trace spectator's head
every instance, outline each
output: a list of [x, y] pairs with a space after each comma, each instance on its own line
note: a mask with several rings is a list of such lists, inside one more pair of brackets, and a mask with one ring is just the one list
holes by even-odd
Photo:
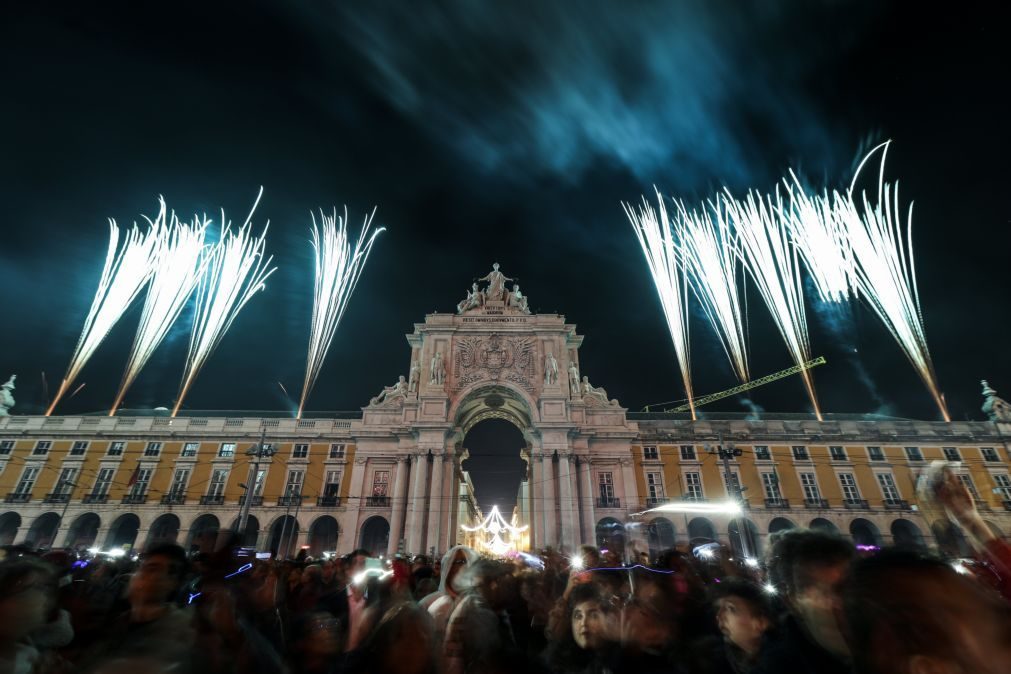
[[773, 625], [774, 619], [773, 610], [767, 594], [758, 584], [747, 580], [735, 578], [728, 578], [710, 588], [718, 626], [725, 639], [753, 657], [759, 652], [764, 634]]
[[860, 671], [870, 674], [931, 674], [964, 673], [986, 674], [1011, 671], [1011, 606], [982, 585], [956, 572], [952, 566], [937, 559], [909, 551], [890, 550], [856, 563], [844, 588], [844, 602], [851, 648]]
[[371, 557], [371, 553], [364, 549], [356, 549], [347, 555], [345, 559], [345, 567], [349, 579], [353, 578], [359, 573], [365, 570], [366, 560]]
[[502, 578], [507, 571], [505, 565], [497, 561], [486, 559], [479, 559], [470, 566], [467, 573], [472, 587], [493, 609], [499, 608], [503, 602], [503, 587]]
[[478, 554], [472, 549], [465, 546], [456, 546], [448, 551], [444, 556], [441, 568], [441, 575], [440, 590], [455, 596], [467, 590], [472, 579], [471, 574], [463, 573], [478, 560]]
[[48, 615], [53, 608], [55, 600], [55, 576], [49, 565], [34, 558], [22, 557], [8, 560], [0, 563], [0, 643], [18, 641], [45, 623]]
[[364, 649], [374, 667], [373, 671], [400, 674], [425, 674], [437, 672], [436, 646], [433, 622], [427, 611], [411, 603], [401, 603], [393, 606], [385, 613], [365, 644]]
[[130, 581], [129, 590], [130, 605], [151, 605], [167, 603], [178, 591], [182, 584], [187, 568], [186, 552], [179, 546], [174, 544], [160, 544], [149, 549], [140, 557], [140, 564]]
[[575, 587], [570, 594], [567, 605], [573, 641], [578, 648], [584, 650], [597, 650], [606, 642], [611, 639], [608, 614], [610, 607], [602, 599], [596, 587], [591, 584], [585, 584]]

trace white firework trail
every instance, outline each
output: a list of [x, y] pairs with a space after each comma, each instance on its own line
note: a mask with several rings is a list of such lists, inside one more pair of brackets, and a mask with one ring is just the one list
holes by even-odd
[[126, 232], [120, 245], [120, 230], [114, 219], [109, 219], [110, 239], [106, 259], [96, 292], [70, 363], [58, 390], [45, 414], [49, 417], [102, 342], [133, 302], [150, 278], [161, 224], [164, 220], [164, 204], [162, 201], [160, 214], [154, 223], [149, 220], [150, 230], [143, 234], [136, 224]]
[[376, 209], [366, 216], [356, 244], [352, 247], [347, 228], [348, 221], [346, 208], [343, 217], [337, 216], [336, 209], [330, 217], [321, 211], [322, 232], [312, 214], [312, 244], [315, 251], [315, 273], [314, 300], [305, 378], [296, 417], [301, 418], [306, 401], [312, 390], [340, 322], [359, 279], [376, 237], [386, 229], [381, 227], [368, 234]]
[[[890, 140], [873, 149], [859, 165], [849, 190], [845, 196], [835, 195], [836, 215], [850, 240], [853, 252], [855, 286], [892, 334], [926, 386], [945, 421], [950, 421], [950, 415], [939, 387], [927, 343], [917, 287], [912, 241], [912, 203], [904, 219], [899, 205], [898, 184], [884, 182], [884, 167]], [[881, 155], [878, 182], [878, 201], [872, 206], [865, 193], [860, 193], [859, 206], [855, 194], [855, 184], [865, 164], [880, 149]]]
[[161, 343], [176, 320], [199, 282], [208, 261], [205, 251], [204, 239], [206, 230], [210, 222], [207, 218], [194, 216], [193, 223], [183, 223], [173, 211], [166, 225], [164, 216], [165, 207], [162, 201], [162, 225], [159, 229], [159, 239], [154, 262], [154, 267], [140, 321], [119, 391], [109, 414], [113, 416], [120, 405], [127, 391], [155, 350]]
[[[786, 208], [778, 191], [774, 196], [763, 196], [751, 191], [745, 200], [736, 200], [727, 190], [722, 198], [728, 214], [734, 225], [738, 243], [738, 254], [763, 298], [796, 365], [802, 365], [811, 359], [797, 249], [791, 245], [788, 231], [784, 222]], [[807, 369], [800, 371], [816, 417], [822, 421], [822, 415], [815, 391], [811, 374]]]
[[242, 309], [254, 295], [265, 288], [265, 281], [277, 268], [270, 266], [273, 257], [265, 257], [265, 238], [269, 221], [258, 238], [251, 233], [251, 219], [263, 194], [262, 186], [247, 218], [237, 232], [233, 232], [222, 209], [222, 236], [208, 255], [207, 268], [197, 288], [194, 320], [182, 383], [171, 416], [176, 416], [193, 382]]
[[696, 419], [693, 389], [691, 379], [689, 329], [687, 310], [687, 276], [670, 223], [663, 198], [658, 192], [659, 216], [644, 196], [637, 210], [627, 203], [622, 205], [639, 241], [659, 296], [674, 347], [692, 417]]
[[744, 319], [738, 282], [739, 260], [736, 250], [737, 244], [721, 200], [717, 199], [700, 211], [686, 209], [682, 202], [676, 200], [677, 212], [674, 224], [680, 243], [679, 250], [691, 279], [691, 285], [723, 347], [739, 380], [743, 383], [750, 380], [745, 337]]

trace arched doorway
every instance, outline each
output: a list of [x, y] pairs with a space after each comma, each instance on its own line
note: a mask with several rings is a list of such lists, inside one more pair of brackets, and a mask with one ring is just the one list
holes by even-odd
[[257, 517], [251, 514], [247, 516], [245, 532], [239, 532], [240, 522], [240, 518], [236, 517], [231, 526], [231, 530], [240, 534], [239, 544], [244, 547], [256, 547], [259, 537], [260, 524]]
[[922, 549], [926, 547], [920, 530], [913, 522], [903, 519], [899, 519], [892, 522], [890, 528], [894, 544], [897, 547], [912, 549]]
[[196, 518], [191, 525], [188, 536], [188, 549], [191, 551], [197, 551], [209, 553], [214, 551], [216, 546], [220, 529], [220, 523], [217, 517], [212, 514], [205, 514]]
[[59, 525], [60, 519], [59, 515], [53, 512], [49, 512], [37, 517], [33, 522], [29, 529], [25, 542], [29, 547], [40, 548], [47, 548], [52, 547], [57, 530]]
[[747, 557], [756, 558], [760, 556], [762, 551], [762, 541], [758, 528], [751, 520], [744, 518], [735, 518], [728, 524], [728, 535], [731, 548], [736, 554]]
[[675, 546], [676, 538], [676, 531], [674, 525], [669, 519], [662, 517], [657, 517], [650, 521], [647, 529], [650, 557], [655, 559], [658, 554]]
[[269, 549], [275, 558], [282, 559], [292, 556], [292, 551], [297, 544], [299, 529], [297, 520], [292, 515], [286, 515], [277, 518], [271, 526], [270, 530]]
[[13, 544], [22, 522], [21, 517], [17, 512], [7, 512], [0, 516], [0, 545], [9, 545]]
[[131, 547], [135, 544], [140, 525], [140, 521], [138, 516], [132, 513], [128, 513], [119, 516], [113, 523], [110, 528], [106, 543], [106, 548], [116, 548]]
[[[481, 511], [487, 515], [495, 505], [508, 521], [516, 505], [520, 486], [527, 474], [527, 464], [521, 456], [521, 451], [527, 448], [528, 444], [520, 430], [511, 419], [495, 418], [485, 418], [472, 425], [464, 437], [462, 447], [467, 450], [468, 457], [461, 466], [471, 481]], [[486, 395], [485, 400], [489, 398], [495, 403], [494, 397]], [[466, 502], [457, 505], [466, 507]], [[464, 524], [462, 517], [457, 520]]]
[[687, 527], [688, 531], [689, 541], [693, 547], [698, 545], [717, 541], [716, 529], [711, 520], [703, 517], [697, 517], [690, 520]]
[[336, 518], [326, 515], [317, 518], [310, 526], [309, 535], [309, 554], [313, 557], [318, 558], [322, 556], [324, 552], [331, 552], [336, 551], [338, 538], [338, 524]]
[[855, 545], [869, 547], [879, 547], [883, 544], [880, 532], [877, 526], [868, 520], [861, 518], [856, 518], [851, 523], [849, 529]]
[[71, 525], [69, 529], [64, 543], [64, 547], [72, 549], [86, 549], [94, 546], [96, 542], [98, 531], [100, 527], [101, 521], [100, 517], [94, 513], [84, 513], [76, 518]]
[[388, 521], [383, 516], [374, 516], [367, 519], [362, 525], [360, 539], [358, 547], [369, 551], [371, 555], [375, 557], [386, 554], [387, 548], [389, 542], [390, 526]]
[[938, 543], [938, 547], [945, 556], [953, 558], [960, 557], [969, 557], [972, 553], [972, 548], [962, 531], [958, 526], [947, 520], [937, 520], [931, 525], [931, 529]]
[[827, 519], [823, 518], [813, 518], [808, 527], [813, 530], [818, 530], [830, 533], [838, 533], [838, 528], [834, 523]]
[[150, 527], [146, 547], [149, 548], [158, 544], [177, 542], [181, 524], [178, 516], [172, 513], [165, 513], [156, 518]]

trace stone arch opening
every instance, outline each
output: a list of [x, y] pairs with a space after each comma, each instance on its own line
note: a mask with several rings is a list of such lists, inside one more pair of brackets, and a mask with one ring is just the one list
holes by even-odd
[[926, 548], [921, 531], [913, 522], [903, 519], [899, 519], [892, 522], [890, 529], [895, 546], [910, 549], [922, 549]]
[[774, 517], [769, 524], [769, 535], [774, 534], [796, 528], [797, 525], [791, 520], [785, 517]]
[[22, 520], [20, 514], [13, 512], [7, 512], [0, 516], [0, 545], [12, 545], [22, 524]]
[[386, 518], [377, 515], [369, 518], [362, 524], [359, 543], [358, 547], [369, 551], [374, 556], [378, 556], [386, 553], [389, 542], [390, 529], [390, 525]]
[[297, 542], [299, 531], [298, 521], [290, 514], [276, 518], [270, 528], [269, 550], [275, 558], [285, 559], [290, 556]]
[[827, 519], [823, 518], [813, 518], [809, 524], [809, 528], [813, 530], [818, 530], [830, 533], [838, 533], [838, 528], [834, 523]]
[[612, 517], [605, 517], [598, 521], [595, 528], [595, 534], [597, 547], [603, 552], [613, 552], [622, 557], [624, 553], [626, 538], [626, 534], [624, 526], [620, 521]]
[[236, 517], [232, 523], [231, 528], [239, 537], [239, 545], [246, 547], [256, 547], [259, 537], [260, 525], [257, 517], [251, 514], [247, 518], [245, 532], [239, 532], [241, 517]]
[[339, 528], [337, 520], [333, 517], [328, 515], [324, 515], [316, 519], [311, 525], [309, 531], [309, 554], [314, 557], [318, 558], [322, 556], [324, 552], [336, 552], [339, 533]]
[[760, 533], [755, 523], [746, 518], [735, 518], [728, 524], [728, 535], [731, 548], [736, 554], [748, 557], [756, 558], [760, 556], [762, 551], [762, 541]]
[[73, 549], [86, 549], [92, 547], [96, 544], [96, 540], [101, 523], [100, 517], [95, 513], [89, 513], [82, 514], [75, 518], [69, 528], [64, 544], [65, 547]]
[[110, 528], [106, 543], [106, 548], [120, 548], [128, 546], [132, 547], [135, 544], [140, 526], [140, 518], [135, 514], [129, 512], [118, 517], [113, 523]]
[[690, 520], [687, 527], [690, 545], [694, 546], [717, 541], [716, 529], [711, 520], [703, 517], [697, 517]]
[[880, 547], [882, 544], [882, 538], [878, 527], [870, 521], [863, 518], [856, 518], [850, 524], [849, 531], [855, 545], [860, 546], [869, 546]]
[[165, 513], [156, 518], [150, 527], [148, 536], [147, 547], [163, 543], [176, 543], [181, 525], [178, 516], [172, 513]]
[[214, 551], [217, 543], [218, 536], [220, 529], [220, 521], [215, 515], [207, 513], [196, 518], [191, 525], [189, 531], [187, 545], [190, 551], [196, 551], [209, 553]]
[[45, 548], [52, 547], [60, 522], [60, 516], [54, 512], [50, 512], [39, 516], [32, 523], [26, 538], [25, 543], [32, 547], [39, 548]]
[[655, 558], [658, 554], [675, 546], [676, 538], [676, 530], [672, 522], [668, 519], [664, 517], [658, 517], [651, 520], [647, 527], [648, 545], [651, 558]]

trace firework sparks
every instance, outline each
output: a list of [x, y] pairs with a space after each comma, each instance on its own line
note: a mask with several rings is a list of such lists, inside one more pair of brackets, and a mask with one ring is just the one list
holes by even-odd
[[[728, 214], [734, 224], [739, 245], [738, 254], [767, 305], [796, 365], [802, 365], [811, 359], [797, 250], [790, 242], [788, 230], [784, 223], [785, 206], [780, 195], [763, 197], [753, 192], [743, 201], [735, 200], [727, 190], [722, 198]], [[803, 369], [801, 373], [816, 416], [821, 421], [822, 416], [813, 384], [811, 373]]]
[[680, 252], [692, 281], [692, 286], [740, 381], [748, 382], [749, 376], [743, 318], [738, 283], [738, 258], [735, 240], [721, 200], [709, 203], [709, 210], [688, 211], [681, 202], [675, 201], [678, 210], [675, 226], [680, 243]]
[[[951, 420], [939, 387], [927, 343], [918, 294], [912, 244], [912, 203], [904, 221], [900, 209], [897, 185], [884, 182], [884, 167], [890, 140], [874, 148], [860, 164], [847, 194], [836, 198], [837, 217], [843, 222], [853, 250], [855, 286], [889, 330], [922, 379], [946, 422]], [[859, 207], [855, 194], [855, 185], [865, 164], [880, 149], [881, 155], [878, 182], [878, 202], [872, 206], [865, 193], [860, 194]]]
[[365, 218], [363, 226], [357, 241], [352, 248], [347, 229], [347, 212], [340, 218], [334, 209], [333, 216], [328, 216], [321, 211], [322, 233], [313, 214], [312, 241], [315, 252], [315, 272], [314, 301], [306, 370], [303, 388], [297, 412], [297, 419], [301, 417], [307, 398], [311, 392], [340, 322], [355, 288], [376, 238], [386, 228], [379, 228], [368, 234], [375, 212], [374, 208]]
[[109, 219], [110, 239], [105, 263], [93, 301], [88, 313], [78, 342], [65, 375], [45, 414], [49, 417], [109, 332], [124, 314], [150, 278], [161, 225], [164, 221], [165, 205], [161, 201], [161, 210], [154, 223], [149, 220], [150, 230], [143, 234], [136, 224], [126, 232], [120, 245], [120, 230], [114, 219]]
[[277, 268], [269, 266], [273, 257], [265, 257], [265, 240], [267, 225], [258, 238], [251, 234], [251, 219], [263, 193], [262, 186], [252, 209], [238, 232], [230, 231], [231, 226], [222, 210], [222, 234], [219, 242], [208, 255], [207, 271], [202, 277], [197, 289], [195, 314], [183, 380], [172, 415], [176, 416], [193, 382], [242, 309], [256, 293], [264, 289], [266, 280]]
[[621, 203], [634, 229], [644, 254], [662, 305], [674, 347], [692, 417], [696, 418], [694, 406], [690, 367], [689, 329], [687, 311], [687, 277], [670, 224], [663, 198], [658, 194], [660, 216], [644, 198], [637, 210], [627, 203]]
[[129, 388], [153, 353], [165, 337], [199, 282], [209, 258], [205, 255], [204, 236], [210, 221], [205, 217], [195, 217], [192, 223], [181, 222], [173, 211], [166, 226], [164, 201], [162, 201], [157, 245], [151, 278], [139, 325], [130, 354], [121, 385], [109, 415], [114, 415]]

